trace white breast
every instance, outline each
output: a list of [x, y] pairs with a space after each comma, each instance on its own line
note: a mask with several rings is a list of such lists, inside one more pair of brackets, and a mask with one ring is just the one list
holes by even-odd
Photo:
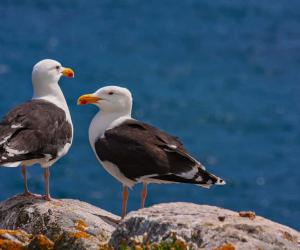
[[98, 160], [99, 161], [106, 171], [126, 186], [131, 187], [135, 184], [135, 182], [129, 179], [122, 174], [116, 165], [108, 161], [101, 161], [98, 156], [95, 149], [95, 143], [98, 138], [104, 137], [105, 131], [109, 129], [111, 129], [119, 125], [126, 120], [131, 119], [132, 119], [129, 115], [121, 116], [117, 114], [107, 114], [99, 112], [98, 112], [93, 119], [90, 125], [89, 130], [89, 140], [92, 148]]
[[103, 137], [106, 130], [111, 129], [119, 125], [126, 120], [131, 119], [132, 119], [129, 115], [121, 116], [119, 116], [115, 114], [109, 114], [101, 113], [101, 111], [99, 111], [95, 116], [92, 121], [89, 127], [89, 140], [92, 147], [94, 150], [94, 145], [97, 138], [99, 138]]

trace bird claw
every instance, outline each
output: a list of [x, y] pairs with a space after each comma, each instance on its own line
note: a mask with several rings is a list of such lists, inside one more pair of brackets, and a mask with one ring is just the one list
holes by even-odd
[[60, 206], [64, 205], [63, 204], [61, 201], [53, 198], [49, 195], [43, 195], [42, 198], [43, 200], [48, 201], [55, 205]]
[[53, 201], [53, 200], [50, 195], [44, 195], [43, 194], [42, 199], [48, 201]]

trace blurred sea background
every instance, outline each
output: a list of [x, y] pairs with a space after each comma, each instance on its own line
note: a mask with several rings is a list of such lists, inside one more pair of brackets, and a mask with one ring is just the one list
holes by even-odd
[[[72, 148], [67, 155], [51, 168], [51, 189], [53, 197], [81, 199], [120, 215], [121, 199], [121, 185], [99, 165], [88, 143], [88, 126], [97, 109], [91, 106], [77, 107], [76, 100], [79, 95], [91, 92], [105, 85], [115, 84], [127, 87], [134, 93], [134, 116], [180, 137], [190, 152], [213, 172], [226, 180], [228, 185], [208, 190], [189, 185], [150, 185], [147, 206], [162, 202], [183, 201], [214, 205], [236, 210], [253, 210], [258, 214], [300, 230], [300, 52], [300, 1], [237, 0], [233, 1], [187, 0], [183, 1], [93, 0], [87, 1], [47, 0], [43, 1], [17, 0], [0, 0], [0, 115], [4, 116], [10, 108], [31, 98], [32, 93], [31, 80], [32, 66], [41, 59], [53, 58], [76, 71], [76, 79], [62, 79], [61, 84], [70, 108], [75, 128], [75, 135]], [[0, 168], [0, 201], [23, 191], [23, 181], [19, 168]], [[43, 193], [42, 169], [33, 166], [29, 171], [29, 181], [31, 192]], [[139, 209], [141, 185], [137, 185], [129, 194], [129, 210]]]

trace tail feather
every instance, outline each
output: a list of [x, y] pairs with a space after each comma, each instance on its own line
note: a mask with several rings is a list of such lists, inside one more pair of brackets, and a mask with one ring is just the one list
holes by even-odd
[[163, 175], [152, 177], [152, 178], [164, 181], [178, 183], [184, 183], [195, 184], [205, 188], [209, 188], [213, 185], [225, 185], [226, 183], [224, 180], [219, 177], [216, 176], [201, 168], [198, 168], [196, 172], [191, 176], [192, 175], [186, 173], [178, 174], [171, 174]]
[[187, 178], [194, 182], [195, 184], [199, 184], [201, 186], [209, 188], [211, 185], [225, 185], [226, 183], [224, 180], [217, 176], [209, 172], [204, 168], [203, 169], [202, 165], [197, 165], [187, 172], [181, 173], [180, 176]]
[[[211, 177], [214, 177], [208, 180], [208, 183], [204, 184], [197, 184], [200, 186], [205, 188], [209, 188], [213, 185], [224, 185], [226, 184], [225, 180], [221, 179], [221, 178], [214, 175], [210, 174]], [[215, 182], [213, 183], [209, 183], [211, 182], [209, 181], [213, 179]]]

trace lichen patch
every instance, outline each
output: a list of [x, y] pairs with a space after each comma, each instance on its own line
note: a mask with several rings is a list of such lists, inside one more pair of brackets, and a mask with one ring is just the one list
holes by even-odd
[[11, 240], [4, 240], [0, 239], [0, 249], [3, 250], [24, 250], [25, 248], [21, 243], [15, 242]]
[[227, 243], [217, 248], [213, 249], [214, 250], [235, 250], [236, 248], [231, 243]]

